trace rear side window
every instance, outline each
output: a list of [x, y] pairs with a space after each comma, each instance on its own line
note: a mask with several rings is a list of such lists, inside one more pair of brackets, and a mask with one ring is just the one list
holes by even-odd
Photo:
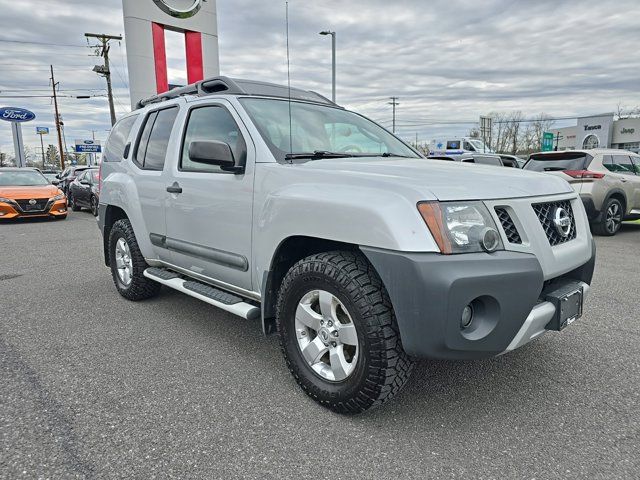
[[103, 157], [103, 162], [118, 162], [122, 160], [127, 140], [134, 124], [137, 118], [137, 115], [134, 115], [121, 119], [113, 128], [105, 146]]
[[178, 108], [174, 107], [150, 113], [145, 122], [136, 150], [134, 157], [134, 161], [139, 167], [149, 170], [162, 170], [165, 162], [167, 148], [178, 111]]
[[631, 157], [634, 165], [635, 173], [638, 175], [640, 175], [640, 157]]
[[529, 160], [523, 168], [529, 170], [541, 172], [546, 171], [584, 170], [586, 170], [591, 162], [592, 157], [583, 153], [575, 152], [570, 152], [566, 153], [536, 154], [531, 155]]
[[630, 157], [626, 155], [607, 155], [603, 161], [603, 166], [610, 171], [622, 174], [635, 175], [635, 169]]

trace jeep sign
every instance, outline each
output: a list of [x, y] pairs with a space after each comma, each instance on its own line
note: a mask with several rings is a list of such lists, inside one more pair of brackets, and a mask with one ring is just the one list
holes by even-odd
[[2, 107], [0, 110], [0, 119], [10, 122], [26, 122], [34, 120], [37, 116], [32, 112], [22, 108], [6, 107]]

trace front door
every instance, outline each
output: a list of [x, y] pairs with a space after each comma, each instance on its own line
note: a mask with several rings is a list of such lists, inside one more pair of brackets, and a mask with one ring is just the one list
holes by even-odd
[[[169, 194], [167, 213], [167, 246], [172, 252], [174, 261], [177, 266], [201, 276], [248, 290], [252, 290], [250, 266], [251, 252], [253, 186], [255, 150], [249, 136], [232, 107], [224, 102], [195, 105], [188, 113], [179, 162], [172, 166], [172, 180], [173, 192]], [[237, 174], [223, 171], [220, 167], [192, 161], [189, 156], [189, 145], [195, 141], [214, 141], [225, 142], [230, 146], [235, 158], [247, 163], [245, 173]]]

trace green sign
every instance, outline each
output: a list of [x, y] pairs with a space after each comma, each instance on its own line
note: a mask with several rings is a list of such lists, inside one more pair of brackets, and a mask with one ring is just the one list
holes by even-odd
[[544, 132], [543, 134], [542, 147], [542, 151], [553, 151], [554, 149], [554, 134], [551, 132]]

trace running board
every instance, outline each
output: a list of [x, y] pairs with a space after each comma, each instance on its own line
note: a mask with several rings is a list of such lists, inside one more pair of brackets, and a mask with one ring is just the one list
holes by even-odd
[[204, 283], [198, 282], [190, 279], [186, 280], [182, 278], [176, 273], [166, 269], [151, 267], [142, 272], [144, 276], [161, 284], [181, 292], [205, 302], [216, 307], [243, 318], [251, 320], [259, 318], [261, 314], [260, 308], [243, 301], [242, 298]]

